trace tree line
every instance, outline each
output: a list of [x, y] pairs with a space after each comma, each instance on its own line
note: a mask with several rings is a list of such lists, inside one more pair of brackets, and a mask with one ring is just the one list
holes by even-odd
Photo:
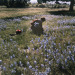
[[46, 1], [57, 1], [55, 2], [60, 1], [72, 1], [70, 0], [37, 0], [38, 4], [40, 2], [46, 3]]
[[38, 3], [43, 3], [41, 2], [46, 3], [46, 1], [57, 1], [55, 2], [62, 1], [70, 1], [70, 4], [69, 11], [73, 11], [75, 9], [73, 9], [75, 2], [75, 0], [37, 0]]
[[[0, 0], [0, 5], [4, 5], [8, 7], [24, 7], [28, 6], [28, 2], [31, 0]], [[36, 1], [40, 4], [41, 3], [46, 3], [46, 1], [57, 1], [55, 2], [62, 1], [70, 1], [71, 2], [70, 5], [69, 10], [72, 11], [73, 11], [73, 7], [74, 7], [75, 0], [38, 0]]]
[[29, 0], [0, 0], [0, 5], [4, 5], [8, 7], [24, 7], [28, 6], [28, 1], [31, 1]]

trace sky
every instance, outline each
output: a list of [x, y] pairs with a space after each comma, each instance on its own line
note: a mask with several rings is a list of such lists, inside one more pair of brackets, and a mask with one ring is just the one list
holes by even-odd
[[36, 1], [38, 0], [32, 0], [29, 2], [34, 3], [38, 2]]

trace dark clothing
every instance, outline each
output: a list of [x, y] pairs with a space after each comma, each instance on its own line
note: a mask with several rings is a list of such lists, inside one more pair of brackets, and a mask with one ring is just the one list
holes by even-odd
[[36, 34], [42, 34], [43, 33], [42, 22], [41, 20], [36, 20], [38, 19], [34, 20], [31, 24], [32, 26], [31, 27], [32, 31]]

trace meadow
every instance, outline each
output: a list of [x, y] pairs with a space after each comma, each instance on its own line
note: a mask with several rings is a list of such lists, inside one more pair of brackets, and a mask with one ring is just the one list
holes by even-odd
[[[74, 75], [75, 73], [75, 17], [74, 13], [75, 13], [74, 11], [72, 16], [72, 12], [67, 12], [67, 14], [63, 12], [65, 14], [64, 16], [61, 12], [59, 15], [52, 13], [55, 12], [61, 11], [63, 10], [68, 11], [69, 9], [68, 7], [64, 8], [54, 8], [56, 9], [48, 8], [38, 8], [33, 7], [29, 8], [7, 8], [4, 6], [0, 6], [0, 74], [3, 75]], [[42, 34], [39, 36], [33, 33], [31, 29], [31, 23], [33, 19], [40, 19], [41, 17], [45, 17], [46, 19], [46, 20], [43, 24], [44, 34]], [[23, 32], [19, 35], [13, 35], [11, 34], [15, 34], [17, 29], [19, 29]]]

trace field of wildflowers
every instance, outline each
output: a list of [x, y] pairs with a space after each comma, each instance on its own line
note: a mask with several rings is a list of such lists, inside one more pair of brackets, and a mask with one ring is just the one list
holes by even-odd
[[[48, 15], [40, 14], [42, 15], [37, 14], [39, 15], [31, 15], [25, 16], [9, 19], [0, 19], [0, 73], [3, 75], [74, 75], [75, 73], [75, 39], [75, 17], [71, 16], [62, 16]], [[42, 17], [43, 15], [46, 19], [46, 22], [43, 23], [44, 33], [39, 36], [35, 34], [33, 34], [31, 29], [29, 28], [31, 27], [30, 23], [33, 19], [40, 18]], [[11, 37], [11, 34], [15, 34], [15, 32], [18, 28], [19, 29], [23, 32], [19, 35], [12, 35]]]

